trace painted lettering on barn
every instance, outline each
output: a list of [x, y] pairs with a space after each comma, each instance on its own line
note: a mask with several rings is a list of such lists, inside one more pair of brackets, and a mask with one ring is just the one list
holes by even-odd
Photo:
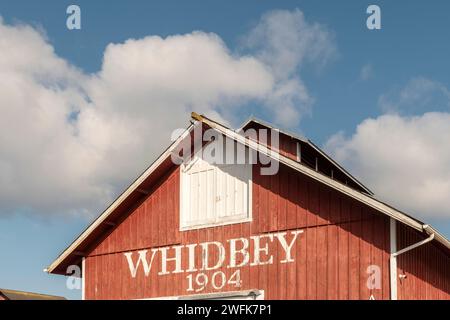
[[[188, 282], [187, 291], [201, 292], [210, 284], [213, 289], [220, 291], [226, 284], [241, 288], [242, 283], [239, 270], [235, 271], [228, 276], [220, 269], [224, 267], [228, 269], [236, 269], [246, 266], [256, 266], [277, 263], [284, 264], [294, 262], [292, 249], [303, 230], [295, 230], [293, 231], [262, 234], [245, 238], [235, 238], [226, 240], [226, 243], [215, 241], [172, 246], [125, 252], [124, 255], [127, 261], [131, 277], [136, 278], [138, 272], [143, 272], [147, 278], [153, 270], [160, 276], [181, 273], [190, 273], [185, 277]], [[283, 250], [277, 261], [275, 261], [269, 245], [276, 241]], [[159, 255], [160, 264], [155, 266], [154, 262], [157, 255]], [[206, 271], [219, 270], [209, 275]], [[199, 266], [197, 263], [199, 255], [201, 257]], [[187, 259], [186, 266], [181, 262]]]
[[[260, 130], [279, 130], [256, 120], [249, 120], [236, 131], [198, 114], [193, 114], [191, 124], [134, 183], [97, 218], [47, 269], [48, 273], [63, 274], [74, 264], [81, 273], [82, 299], [207, 299], [351, 299], [450, 299], [450, 243], [431, 227], [378, 200], [369, 189], [349, 174], [309, 140], [280, 131], [276, 142]], [[191, 158], [184, 158], [191, 145], [195, 152], [195, 143], [208, 149], [214, 145], [195, 133], [196, 129], [203, 134], [212, 129], [232, 141], [233, 148], [227, 151], [225, 142], [225, 155], [236, 155], [234, 149], [258, 151], [257, 163], [210, 163], [193, 151]], [[263, 174], [262, 169], [268, 165], [262, 161], [264, 157], [275, 161], [279, 169], [271, 175]], [[181, 146], [185, 146], [180, 163], [174, 163], [171, 156]], [[252, 130], [260, 133], [252, 137], [243, 137], [239, 132]]]

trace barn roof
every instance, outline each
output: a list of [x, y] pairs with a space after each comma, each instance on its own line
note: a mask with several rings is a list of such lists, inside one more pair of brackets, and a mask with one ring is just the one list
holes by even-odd
[[49, 295], [37, 293], [21, 291], [8, 289], [1, 289], [0, 287], [0, 296], [2, 296], [8, 300], [66, 300], [66, 298], [59, 296]]
[[[321, 158], [337, 171], [339, 171], [343, 175], [345, 180], [341, 181], [362, 192], [366, 193], [370, 195], [375, 195], [369, 188], [364, 185], [348, 172], [334, 160], [310, 140], [304, 137], [299, 136], [286, 130], [280, 129], [273, 125], [267, 122], [256, 118], [251, 116], [241, 127], [238, 131], [245, 130], [250, 127], [253, 127], [255, 124], [264, 127], [271, 129], [278, 130], [280, 134], [290, 137], [298, 142], [302, 145], [302, 149], [310, 150], [309, 152], [313, 158], [321, 157]], [[307, 164], [307, 161], [301, 161], [305, 164]]]
[[[341, 167], [310, 141], [284, 132], [283, 133], [309, 144], [332, 163], [342, 169], [361, 189], [355, 189], [320, 172], [310, 167], [274, 151], [257, 141], [246, 138], [237, 132], [221, 124], [206, 117], [192, 113], [192, 117], [195, 121], [186, 129], [184, 133], [165, 150], [101, 215], [76, 238], [71, 245], [58, 256], [45, 271], [49, 273], [64, 274], [68, 265], [81, 263], [82, 257], [86, 255], [86, 250], [98, 241], [99, 236], [110, 230], [114, 227], [121, 216], [127, 212], [131, 206], [147, 196], [153, 184], [163, 176], [166, 171], [174, 165], [170, 156], [180, 143], [190, 134], [196, 125], [203, 124], [214, 129], [225, 136], [265, 155], [285, 165], [366, 205], [412, 228], [429, 235], [434, 234], [434, 239], [450, 250], [450, 242], [436, 230], [423, 222], [408, 215], [375, 198], [372, 192], [364, 186]], [[244, 124], [242, 129], [252, 123], [257, 123], [268, 126], [259, 120], [251, 119]]]

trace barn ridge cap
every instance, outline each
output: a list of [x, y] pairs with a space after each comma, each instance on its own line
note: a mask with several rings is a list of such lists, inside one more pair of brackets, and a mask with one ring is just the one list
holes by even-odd
[[428, 225], [382, 202], [369, 194], [364, 193], [349, 187], [335, 180], [272, 150], [254, 140], [247, 139], [235, 131], [225, 126], [218, 122], [193, 112], [191, 116], [195, 121], [189, 125], [185, 132], [176, 139], [144, 172], [100, 215], [52, 262], [48, 268], [44, 269], [45, 272], [52, 273], [64, 274], [65, 270], [64, 265], [70, 264], [70, 262], [80, 263], [80, 258], [72, 257], [74, 252], [79, 251], [79, 247], [89, 240], [88, 237], [98, 228], [103, 225], [108, 225], [108, 219], [123, 202], [135, 193], [143, 195], [139, 190], [142, 190], [141, 186], [152, 173], [168, 159], [179, 143], [187, 137], [198, 123], [202, 123], [212, 128], [226, 136], [281, 163], [317, 181], [330, 187], [335, 190], [371, 207], [380, 212], [412, 228], [429, 235], [434, 234], [435, 240], [441, 243], [448, 249], [450, 249], [450, 241], [435, 229]]

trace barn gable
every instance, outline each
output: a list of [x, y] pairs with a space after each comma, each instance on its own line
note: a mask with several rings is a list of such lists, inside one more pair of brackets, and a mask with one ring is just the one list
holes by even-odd
[[[239, 290], [252, 290], [256, 288], [266, 288], [266, 298], [318, 298], [367, 299], [372, 293], [378, 298], [389, 299], [390, 220], [394, 220], [423, 237], [431, 233], [440, 244], [439, 250], [448, 253], [448, 241], [433, 229], [371, 197], [367, 191], [349, 176], [346, 184], [297, 159], [287, 152], [289, 144], [281, 143], [280, 152], [275, 157], [280, 164], [279, 174], [269, 176], [261, 174], [259, 162], [251, 168], [251, 219], [225, 224], [211, 223], [207, 225], [182, 228], [183, 222], [180, 218], [182, 178], [184, 170], [194, 167], [194, 174], [216, 170], [204, 164], [195, 168], [199, 161], [186, 162], [181, 166], [175, 165], [170, 156], [179, 144], [187, 139], [196, 125], [213, 129], [228, 138], [268, 156], [273, 156], [270, 149], [256, 141], [247, 139], [218, 123], [201, 116], [193, 115], [196, 122], [172, 145], [48, 268], [49, 272], [64, 274], [68, 264], [82, 264], [87, 279], [92, 285], [86, 287], [85, 295], [89, 298], [134, 298], [172, 296], [191, 292], [184, 273], [151, 273], [147, 276], [139, 271], [135, 277], [124, 277], [143, 250], [154, 255], [154, 266], [162, 266], [163, 255], [181, 246], [180, 253], [183, 268], [187, 270], [192, 260], [197, 266], [202, 264], [198, 244], [212, 242], [229, 243], [241, 238], [249, 239], [249, 252], [254, 249], [256, 238], [286, 237], [286, 241], [293, 241], [292, 231], [302, 230], [290, 252], [298, 260], [298, 264], [278, 264], [262, 265], [247, 263], [239, 271], [243, 285]], [[380, 266], [382, 277], [378, 290], [366, 286], [367, 268], [370, 264]], [[268, 242], [268, 249], [275, 260], [287, 252], [278, 242]], [[223, 250], [227, 257], [232, 256], [232, 247], [228, 247]], [[445, 282], [437, 285], [445, 293], [449, 283]], [[235, 286], [225, 284], [221, 289], [236, 290]], [[287, 283], [307, 284], [305, 286], [288, 286]], [[103, 270], [116, 270], [112, 276]], [[192, 248], [193, 259], [185, 247]], [[234, 274], [224, 272], [227, 280]], [[198, 194], [208, 192], [208, 188], [203, 191], [198, 189]], [[123, 254], [128, 254], [128, 266]], [[179, 283], [182, 287], [175, 287], [172, 283]], [[246, 128], [256, 123], [248, 122]], [[215, 251], [211, 260], [218, 255]]]
[[[190, 293], [185, 273], [170, 273], [164, 276], [158, 274], [161, 270], [162, 257], [158, 253], [153, 260], [154, 271], [146, 277], [142, 268], [132, 278], [124, 253], [130, 253], [132, 261], [136, 263], [139, 251], [148, 248], [173, 248], [182, 244], [198, 244], [207, 242], [230, 243], [231, 239], [248, 239], [262, 235], [269, 235], [279, 232], [287, 232], [288, 243], [294, 238], [288, 234], [296, 230], [303, 230], [291, 251], [292, 257], [301, 265], [276, 263], [252, 266], [254, 247], [251, 243], [249, 263], [239, 269], [242, 286], [224, 285], [223, 291], [250, 290], [266, 287], [265, 298], [316, 299], [368, 299], [373, 292], [377, 299], [389, 299], [388, 265], [389, 253], [389, 218], [347, 197], [333, 193], [331, 189], [282, 165], [279, 175], [269, 176], [260, 175], [258, 166], [253, 169], [253, 210], [252, 223], [241, 223], [187, 230], [179, 233], [180, 220], [179, 201], [173, 195], [178, 193], [180, 168], [173, 170], [159, 185], [157, 189], [87, 255], [85, 263], [87, 276], [86, 280], [95, 284], [86, 288], [86, 297], [91, 299], [102, 298], [110, 299], [166, 297], [177, 296]], [[382, 267], [381, 289], [375, 292], [365, 286], [366, 269], [369, 264], [376, 264]], [[275, 261], [282, 261], [285, 253], [279, 243], [269, 242], [268, 251]], [[183, 270], [189, 268], [188, 252], [185, 248], [181, 258]], [[201, 269], [201, 255], [199, 250], [195, 258], [197, 269]], [[167, 264], [168, 271], [173, 271], [175, 267], [173, 262]], [[108, 268], [115, 271], [110, 277], [104, 270]], [[224, 266], [226, 277], [234, 273]], [[229, 260], [230, 248], [225, 247], [225, 255]], [[237, 254], [237, 265], [244, 260]], [[209, 253], [217, 258], [217, 250]], [[209, 293], [214, 291], [206, 289], [201, 293]], [[305, 286], [295, 285], [305, 282]], [[174, 252], [169, 251], [172, 258]], [[212, 276], [213, 271], [207, 273]]]

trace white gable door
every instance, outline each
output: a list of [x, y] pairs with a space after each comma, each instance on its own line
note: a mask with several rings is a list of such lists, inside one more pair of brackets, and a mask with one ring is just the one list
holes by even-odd
[[215, 222], [215, 175], [214, 168], [198, 157], [193, 164], [185, 168], [182, 186], [182, 222], [184, 226], [208, 224]]
[[217, 181], [216, 208], [216, 212], [219, 219], [223, 221], [237, 220], [249, 217], [249, 192], [251, 176], [251, 165], [245, 164], [235, 164], [231, 165], [218, 165], [216, 168], [217, 173], [216, 177]]
[[181, 191], [180, 213], [181, 229], [186, 229], [206, 227], [214, 225], [233, 223], [237, 223], [251, 220], [251, 188], [252, 168], [252, 164], [232, 164], [228, 165], [218, 164], [211, 164], [199, 157], [195, 156], [192, 160], [181, 166]]

